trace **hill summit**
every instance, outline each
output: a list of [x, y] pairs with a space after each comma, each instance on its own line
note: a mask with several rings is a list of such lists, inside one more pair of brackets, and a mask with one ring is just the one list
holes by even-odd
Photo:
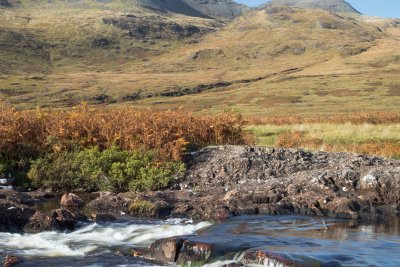
[[267, 8], [276, 5], [284, 5], [306, 9], [320, 9], [325, 10], [336, 13], [353, 13], [362, 14], [344, 0], [273, 0], [263, 6], [263, 8]]

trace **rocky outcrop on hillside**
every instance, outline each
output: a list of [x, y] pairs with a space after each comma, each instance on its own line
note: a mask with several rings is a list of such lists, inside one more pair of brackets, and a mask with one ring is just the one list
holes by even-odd
[[9, 0], [0, 0], [0, 8], [3, 7], [9, 7], [10, 5], [11, 4], [7, 1]]
[[246, 5], [239, 4], [234, 1], [230, 0], [186, 0], [184, 1], [194, 8], [207, 15], [213, 17], [219, 17], [231, 19], [235, 18], [241, 15], [246, 11], [251, 10]]
[[183, 14], [189, 16], [207, 18], [221, 18], [232, 19], [241, 15], [246, 11], [250, 9], [246, 6], [235, 2], [231, 0], [171, 0], [167, 1], [163, 0], [139, 0], [138, 3], [142, 6], [158, 10], [162, 10], [175, 13]]
[[160, 40], [179, 39], [191, 37], [198, 37], [213, 31], [217, 28], [211, 26], [209, 27], [193, 25], [184, 23], [180, 24], [176, 22], [157, 16], [141, 17], [133, 15], [125, 15], [123, 16], [116, 16], [105, 18], [103, 18], [103, 23], [115, 26], [123, 30], [127, 30], [130, 37], [141, 40]]
[[278, 5], [284, 5], [289, 6], [306, 9], [320, 9], [325, 10], [336, 13], [338, 12], [345, 13], [354, 13], [359, 14], [361, 13], [344, 0], [273, 0], [268, 3], [262, 6], [262, 8], [271, 8]]

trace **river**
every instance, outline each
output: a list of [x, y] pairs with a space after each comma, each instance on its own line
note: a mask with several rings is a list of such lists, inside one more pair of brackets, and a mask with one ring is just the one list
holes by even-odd
[[25, 261], [20, 266], [91, 266], [95, 267], [124, 266], [157, 266], [133, 257], [119, 255], [118, 250], [124, 254], [131, 247], [147, 247], [154, 241], [161, 238], [182, 235], [189, 235], [192, 240], [212, 243], [217, 250], [206, 267], [219, 267], [226, 263], [232, 262], [240, 259], [242, 251], [248, 249], [261, 249], [270, 251], [299, 262], [309, 262], [311, 266], [400, 266], [400, 220], [380, 223], [370, 223], [302, 216], [263, 216], [239, 216], [222, 223], [212, 224], [208, 222], [194, 223], [190, 221], [174, 219], [161, 221], [126, 218], [108, 224], [88, 224], [76, 231], [69, 233], [46, 232], [37, 234], [20, 234], [0, 233], [0, 257], [10, 254], [17, 255]]

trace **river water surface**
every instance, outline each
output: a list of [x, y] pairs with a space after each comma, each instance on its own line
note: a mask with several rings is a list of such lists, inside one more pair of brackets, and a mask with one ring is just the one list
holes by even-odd
[[301, 216], [239, 216], [223, 223], [213, 224], [208, 222], [194, 223], [182, 220], [150, 221], [126, 219], [106, 224], [89, 224], [78, 230], [71, 233], [64, 233], [48, 232], [36, 234], [20, 234], [0, 233], [0, 257], [10, 254], [17, 255], [24, 259], [22, 266], [94, 266], [98, 267], [107, 266], [157, 266], [129, 256], [119, 256], [117, 251], [124, 252], [133, 247], [147, 247], [154, 241], [161, 238], [182, 235], [189, 235], [189, 239], [213, 244], [216, 252], [212, 256], [210, 263], [204, 266], [213, 267], [219, 267], [226, 263], [240, 260], [241, 252], [247, 249], [263, 249], [303, 263], [308, 261], [311, 266], [400, 266], [400, 222], [368, 223]]

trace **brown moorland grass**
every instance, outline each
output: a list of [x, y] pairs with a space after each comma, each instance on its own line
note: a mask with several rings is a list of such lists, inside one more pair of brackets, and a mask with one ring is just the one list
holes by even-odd
[[21, 157], [33, 157], [40, 153], [61, 151], [70, 149], [75, 146], [86, 147], [96, 146], [105, 149], [115, 145], [124, 150], [155, 150], [159, 152], [160, 160], [180, 160], [188, 146], [200, 147], [208, 145], [235, 144], [249, 144], [253, 142], [251, 136], [243, 130], [244, 121], [240, 115], [231, 113], [221, 113], [215, 116], [199, 115], [194, 115], [183, 110], [172, 110], [155, 112], [147, 110], [139, 110], [131, 108], [92, 108], [85, 104], [75, 108], [61, 111], [52, 110], [22, 111], [3, 105], [0, 109], [0, 150], [1, 156], [11, 159], [17, 159]]
[[400, 123], [400, 111], [379, 111], [377, 112], [358, 112], [342, 114], [338, 114], [323, 116], [306, 116], [308, 117], [300, 116], [271, 116], [247, 118], [245, 122], [249, 125], [280, 125], [303, 124], [322, 123], [341, 124], [346, 123], [359, 124], [363, 124], [367, 123], [372, 124], [387, 124]]
[[387, 157], [400, 158], [400, 142], [393, 140], [382, 140], [378, 141], [372, 140], [361, 143], [325, 143], [323, 139], [313, 137], [309, 137], [303, 132], [297, 131], [292, 132], [286, 132], [279, 135], [276, 142], [276, 146], [280, 147], [291, 148], [301, 148], [315, 150], [322, 150], [328, 152], [347, 152], [366, 155], [371, 155]]

